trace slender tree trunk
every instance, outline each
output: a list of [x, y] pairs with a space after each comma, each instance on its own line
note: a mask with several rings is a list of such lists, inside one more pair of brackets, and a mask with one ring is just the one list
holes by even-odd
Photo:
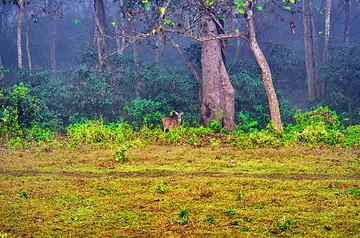
[[315, 99], [320, 99], [321, 95], [322, 87], [322, 83], [320, 79], [320, 75], [317, 69], [319, 68], [321, 63], [320, 60], [320, 55], [319, 51], [317, 34], [318, 34], [315, 27], [314, 20], [312, 13], [310, 13], [311, 29], [311, 41], [312, 57], [314, 76], [314, 95]]
[[[123, 10], [123, 0], [121, 0], [119, 1], [120, 5], [120, 10], [119, 10], [117, 15], [116, 34], [116, 42], [117, 54], [119, 55], [123, 55], [124, 51], [124, 49], [122, 48], [125, 44], [125, 37], [120, 37], [120, 34], [124, 32], [123, 31], [125, 27], [124, 15]], [[121, 21], [121, 29], [119, 24]]]
[[344, 3], [344, 28], [343, 37], [345, 45], [347, 46], [349, 45], [349, 41], [350, 23], [350, 0], [345, 0]]
[[312, 52], [313, 54], [312, 46], [312, 42], [311, 21], [311, 16], [310, 1], [308, 0], [303, 0], [303, 14], [304, 36], [305, 59], [306, 70], [307, 80], [308, 98], [309, 102], [314, 102], [315, 98], [315, 87], [314, 81], [315, 83], [314, 74], [313, 59]]
[[23, 62], [22, 58], [23, 54], [22, 49], [22, 20], [24, 15], [25, 9], [24, 0], [18, 0], [18, 4], [19, 8], [17, 26], [17, 45], [18, 63], [18, 69], [22, 69], [23, 67]]
[[[332, 0], [326, 0], [325, 22], [325, 36], [324, 41], [323, 60], [323, 64], [325, 64], [328, 62], [329, 46], [330, 36], [331, 12], [331, 8]], [[323, 100], [326, 98], [327, 85], [325, 80], [321, 80], [321, 86], [320, 99]]]
[[57, 70], [56, 61], [56, 37], [55, 24], [55, 20], [54, 16], [50, 15], [50, 53], [50, 60], [51, 74], [51, 78], [54, 79], [56, 78], [56, 68]]
[[138, 51], [138, 46], [137, 42], [134, 42], [133, 45], [133, 55], [135, 67], [135, 73], [136, 71], [135, 79], [135, 83], [134, 81], [135, 87], [135, 94], [137, 98], [141, 96], [140, 93], [140, 87], [141, 87], [140, 83], [140, 79], [138, 73], [139, 75], [140, 69], [140, 65]]
[[181, 50], [180, 48], [168, 34], [164, 32], [164, 34], [169, 41], [170, 43], [179, 54], [181, 57], [185, 62], [189, 68], [193, 75], [196, 80], [200, 82], [201, 80], [201, 79], [193, 64], [189, 61]]
[[[225, 67], [222, 49], [221, 40], [207, 40], [202, 42], [201, 53], [202, 79], [202, 94], [201, 113], [202, 121], [205, 125], [209, 125], [210, 120], [217, 120], [222, 123], [223, 126], [231, 130], [235, 129], [236, 127], [234, 120], [235, 116], [235, 91], [231, 83]], [[219, 34], [217, 26], [214, 20], [208, 15], [204, 15], [201, 20], [201, 32], [202, 36], [213, 35], [217, 35]]]
[[267, 61], [262, 51], [257, 42], [256, 37], [254, 25], [253, 13], [252, 6], [252, 2], [248, 1], [247, 4], [246, 18], [248, 35], [248, 42], [251, 50], [262, 72], [262, 79], [267, 96], [268, 101], [270, 110], [271, 119], [274, 124], [275, 128], [280, 131], [283, 131], [283, 127], [282, 125], [280, 112], [279, 105], [276, 93], [273, 84], [271, 71]]
[[107, 37], [106, 39], [107, 30], [105, 16], [105, 11], [104, 4], [103, 0], [94, 0], [95, 18], [95, 26], [96, 24], [95, 35], [94, 40], [98, 58], [98, 71], [104, 63], [104, 58], [108, 50]]
[[27, 25], [26, 32], [26, 36], [25, 34], [26, 40], [25, 38], [26, 44], [27, 59], [28, 61], [29, 73], [31, 76], [32, 72], [32, 60], [30, 48], [29, 43], [29, 37], [30, 23], [28, 23]]
[[331, 12], [331, 5], [332, 1], [330, 0], [326, 0], [325, 20], [325, 35], [324, 42], [323, 59], [323, 63], [326, 63], [328, 58], [329, 45], [330, 33], [330, 26], [331, 20], [330, 22]]

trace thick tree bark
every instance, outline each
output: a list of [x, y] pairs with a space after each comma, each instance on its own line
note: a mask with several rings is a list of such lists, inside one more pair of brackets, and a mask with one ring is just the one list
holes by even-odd
[[[201, 113], [202, 121], [205, 125], [209, 125], [210, 120], [218, 120], [225, 127], [231, 130], [235, 129], [236, 127], [234, 120], [235, 116], [235, 91], [231, 83], [224, 64], [221, 41], [219, 40], [208, 40], [202, 42], [201, 53], [202, 79], [202, 92]], [[201, 32], [202, 36], [213, 35], [219, 34], [217, 26], [214, 20], [208, 15], [204, 15], [201, 20]]]
[[104, 63], [104, 58], [108, 50], [108, 45], [106, 36], [107, 32], [106, 22], [105, 17], [105, 11], [104, 4], [103, 0], [94, 0], [95, 18], [95, 26], [96, 24], [95, 35], [94, 40], [98, 58], [98, 70]]
[[275, 128], [280, 131], [283, 131], [283, 127], [282, 125], [280, 112], [279, 105], [276, 93], [273, 84], [271, 71], [267, 61], [262, 51], [257, 42], [256, 38], [254, 25], [253, 12], [251, 2], [247, 2], [246, 20], [247, 24], [248, 38], [248, 42], [251, 50], [262, 72], [262, 79], [267, 96], [269, 106], [270, 110], [271, 119], [274, 124]]
[[17, 26], [17, 45], [18, 63], [18, 68], [21, 69], [23, 68], [23, 62], [22, 55], [23, 57], [22, 46], [22, 20], [24, 15], [25, 9], [25, 7], [24, 0], [18, 0], [18, 4], [19, 8]]
[[305, 59], [306, 70], [307, 80], [308, 98], [309, 102], [314, 102], [315, 98], [315, 83], [313, 61], [312, 52], [313, 54], [312, 45], [311, 20], [311, 16], [310, 1], [308, 0], [303, 0], [303, 14], [304, 36]]

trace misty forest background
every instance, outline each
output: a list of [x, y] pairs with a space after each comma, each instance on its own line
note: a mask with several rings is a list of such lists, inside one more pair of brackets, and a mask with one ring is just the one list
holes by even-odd
[[[196, 4], [202, 4], [206, 9], [218, 11], [216, 18], [234, 32], [247, 32], [242, 5], [246, 1], [137, 1], [115, 0], [73, 1], [43, 0], [3, 0], [0, 6], [0, 68], [1, 104], [0, 119], [4, 121], [17, 120], [20, 127], [29, 128], [35, 124], [61, 133], [71, 124], [92, 119], [102, 119], [107, 122], [126, 121], [136, 126], [146, 125], [150, 127], [160, 126], [162, 116], [168, 116], [174, 111], [184, 111], [183, 121], [186, 126], [199, 126], [201, 122], [199, 98], [200, 81], [194, 76], [194, 70], [201, 76], [201, 43], [194, 38], [182, 33], [186, 19], [196, 22], [195, 18], [203, 12]], [[276, 1], [256, 1], [254, 9], [255, 28], [257, 40], [271, 68], [273, 82], [279, 101], [282, 123], [293, 123], [295, 111], [299, 109], [303, 112], [326, 106], [337, 113], [345, 126], [360, 124], [360, 2], [356, 0], [310, 1], [313, 77], [314, 81], [309, 86], [304, 43], [304, 14], [302, 1]], [[270, 111], [262, 80], [262, 73], [250, 50], [247, 42], [239, 37], [227, 38], [226, 68], [235, 91], [235, 124], [263, 128], [270, 122]], [[326, 6], [327, 2], [332, 2], [330, 14], [330, 31], [325, 32]], [[168, 31], [157, 30], [160, 24], [167, 26]], [[98, 40], [100, 32], [106, 38], [102, 41]], [[105, 24], [100, 27], [99, 19], [103, 19]], [[323, 49], [327, 38], [329, 48]], [[20, 20], [19, 12], [24, 14]], [[174, 15], [182, 11], [182, 15]], [[22, 57], [18, 57], [20, 49]], [[197, 31], [195, 23], [193, 30]]]

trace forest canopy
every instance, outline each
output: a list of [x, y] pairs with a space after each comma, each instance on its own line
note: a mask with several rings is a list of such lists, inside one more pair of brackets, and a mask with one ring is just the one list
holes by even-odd
[[359, 21], [360, 4], [356, 1], [339, 1], [335, 0], [319, 1], [256, 1], [236, 0], [198, 1], [166, 0], [152, 1], [102, 0], [86, 1], [4, 0], [0, 6], [0, 115], [2, 135], [11, 136], [22, 130], [37, 127], [65, 134], [68, 126], [90, 120], [101, 120], [107, 123], [123, 121], [139, 129], [143, 126], [158, 129], [161, 125], [161, 118], [177, 112], [184, 112], [183, 123], [189, 127], [205, 126], [215, 128], [225, 128], [231, 131], [241, 130], [247, 132], [252, 128], [257, 130], [266, 129], [270, 121], [281, 132], [288, 124], [296, 124], [296, 113], [313, 111], [320, 107], [335, 113], [343, 127], [360, 124], [360, 62]]

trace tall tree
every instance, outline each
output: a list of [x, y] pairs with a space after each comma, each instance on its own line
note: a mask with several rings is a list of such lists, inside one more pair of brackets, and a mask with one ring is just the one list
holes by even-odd
[[108, 50], [107, 30], [105, 9], [103, 0], [94, 0], [95, 20], [95, 34], [94, 39], [95, 47], [97, 52], [98, 64], [98, 70], [104, 63], [104, 58]]
[[343, 39], [345, 43], [345, 45], [349, 45], [349, 41], [350, 23], [350, 0], [344, 0], [344, 26], [343, 35]]
[[21, 69], [23, 68], [23, 63], [22, 40], [22, 24], [25, 11], [25, 4], [24, 0], [18, 0], [17, 3], [17, 4], [19, 8], [18, 12], [17, 29], [17, 46], [18, 64], [18, 68]]
[[[235, 129], [236, 127], [234, 120], [235, 114], [235, 91], [231, 83], [225, 67], [224, 58], [224, 54], [221, 40], [218, 39], [208, 40], [202, 41], [201, 47], [202, 87], [201, 116], [204, 124], [209, 125], [210, 120], [220, 120], [224, 126], [231, 130]], [[220, 35], [219, 27], [214, 19], [209, 15], [204, 15], [201, 19], [201, 36], [205, 37], [208, 36]]]
[[254, 21], [253, 5], [253, 1], [246, 1], [246, 11], [245, 16], [247, 24], [247, 40], [254, 57], [256, 60], [262, 72], [262, 79], [267, 96], [268, 101], [270, 110], [271, 119], [274, 125], [277, 130], [282, 131], [283, 129], [280, 113], [279, 105], [276, 93], [273, 85], [272, 78], [272, 74], [268, 63], [257, 41], [255, 32]]
[[313, 63], [312, 34], [311, 27], [312, 29], [311, 14], [310, 1], [308, 0], [303, 0], [303, 16], [304, 34], [304, 38], [305, 60], [306, 72], [307, 78], [307, 82], [308, 98], [309, 102], [314, 102], [315, 98], [315, 82], [314, 67]]

